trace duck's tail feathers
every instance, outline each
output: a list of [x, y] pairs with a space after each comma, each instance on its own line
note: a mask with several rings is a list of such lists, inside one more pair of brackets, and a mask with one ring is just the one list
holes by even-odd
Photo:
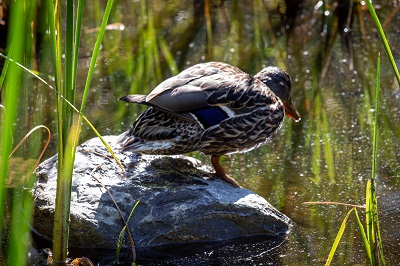
[[115, 138], [114, 144], [118, 145], [122, 149], [124, 149], [125, 144], [128, 139], [129, 139], [129, 135], [128, 131], [121, 133], [116, 139]]
[[148, 154], [165, 154], [163, 155], [180, 154], [186, 152], [184, 149], [182, 152], [182, 148], [178, 145], [178, 146], [174, 142], [162, 140], [158, 141], [144, 141], [138, 138], [131, 136], [128, 131], [119, 135], [115, 141], [115, 145], [116, 143], [122, 151], [130, 150], [137, 153]]
[[136, 103], [141, 104], [150, 105], [146, 100], [147, 95], [133, 94], [131, 95], [127, 95], [120, 98], [118, 99], [121, 101], [129, 102], [132, 103]]

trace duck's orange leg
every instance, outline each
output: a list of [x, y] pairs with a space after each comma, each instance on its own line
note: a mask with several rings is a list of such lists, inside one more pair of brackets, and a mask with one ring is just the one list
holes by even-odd
[[231, 184], [235, 187], [240, 187], [240, 186], [234, 179], [227, 176], [222, 166], [220, 165], [219, 160], [220, 156], [218, 156], [212, 155], [211, 160], [211, 162], [216, 172], [216, 175], [220, 178], [224, 180], [226, 182]]

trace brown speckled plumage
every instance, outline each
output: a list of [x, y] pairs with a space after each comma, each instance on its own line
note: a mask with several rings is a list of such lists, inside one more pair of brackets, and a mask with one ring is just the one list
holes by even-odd
[[289, 75], [281, 69], [274, 67], [265, 68], [253, 77], [237, 68], [224, 63], [210, 62], [195, 65], [161, 83], [148, 95], [130, 95], [120, 98], [124, 101], [148, 105], [150, 107], [136, 119], [131, 129], [121, 135], [119, 139], [120, 144], [124, 150], [133, 150], [140, 153], [153, 154], [180, 154], [195, 151], [199, 151], [217, 157], [221, 155], [248, 151], [266, 143], [273, 137], [280, 128], [283, 122], [285, 110], [289, 116], [297, 121], [301, 118], [291, 102], [290, 95], [290, 88], [291, 84]]

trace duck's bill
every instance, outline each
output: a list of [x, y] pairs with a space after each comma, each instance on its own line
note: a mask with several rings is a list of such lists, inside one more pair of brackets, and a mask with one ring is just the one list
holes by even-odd
[[285, 112], [288, 117], [292, 119], [296, 122], [299, 122], [301, 119], [300, 115], [296, 108], [294, 106], [291, 100], [289, 100], [284, 102]]

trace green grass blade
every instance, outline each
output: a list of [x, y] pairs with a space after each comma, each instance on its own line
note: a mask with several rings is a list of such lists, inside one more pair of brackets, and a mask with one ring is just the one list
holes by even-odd
[[357, 210], [355, 210], [355, 214], [357, 219], [357, 223], [359, 227], [360, 232], [367, 255], [369, 259], [371, 265], [373, 265], [373, 263], [371, 251], [367, 236], [366, 237], [365, 231], [358, 214]]
[[[369, 222], [371, 223], [370, 230], [370, 244], [371, 252], [375, 263], [377, 259], [383, 264], [381, 265], [386, 265], [384, 258], [383, 247], [382, 242], [378, 217], [378, 209], [376, 193], [376, 188], [374, 180], [371, 179], [369, 189], [370, 187], [370, 193], [368, 193], [370, 197], [368, 200], [370, 203], [369, 210], [370, 214], [370, 218]], [[371, 264], [374, 265], [376, 264]]]
[[374, 254], [375, 252], [373, 228], [372, 210], [371, 191], [371, 180], [368, 180], [366, 188], [366, 229], [368, 244], [370, 250], [371, 256], [371, 265], [375, 265], [375, 256]]
[[47, 1], [48, 19], [48, 23], [50, 30], [52, 48], [52, 52], [54, 67], [55, 91], [60, 91], [61, 85], [60, 80], [61, 82], [61, 77], [58, 77], [61, 72], [61, 60], [59, 63], [55, 63], [58, 62], [57, 47], [57, 42], [56, 31], [57, 33], [55, 18], [56, 10], [55, 12], [55, 7], [52, 1], [48, 0], [50, 1]]
[[335, 168], [334, 157], [333, 153], [332, 142], [330, 138], [331, 133], [330, 135], [329, 129], [328, 120], [325, 109], [321, 108], [321, 126], [323, 143], [323, 147], [324, 155], [326, 163], [328, 169], [328, 174], [331, 184], [335, 184]]
[[[67, 8], [66, 15], [66, 24], [65, 47], [65, 94], [67, 99], [74, 105], [75, 93], [75, 79], [73, 73], [74, 67], [73, 67], [75, 55], [73, 54], [74, 50], [74, 1], [68, 0], [66, 7]], [[72, 125], [72, 116], [68, 116], [69, 121], [68, 121], [67, 125]], [[67, 109], [70, 109], [69, 105]]]
[[[117, 158], [109, 145], [105, 141], [99, 133], [89, 121], [86, 117], [83, 116], [83, 112], [85, 107], [87, 98], [89, 91], [92, 78], [97, 59], [101, 44], [107, 24], [110, 13], [112, 9], [113, 4], [113, 0], [108, 0], [102, 22], [96, 42], [94, 48], [93, 53], [90, 64], [87, 78], [84, 91], [81, 105], [79, 113], [80, 115], [78, 120], [78, 124], [81, 124], [81, 120], [84, 119], [90, 126], [106, 147], [123, 171], [123, 168], [120, 162]], [[75, 144], [78, 140], [80, 135], [76, 135]], [[82, 15], [82, 9], [77, 13]], [[83, 4], [78, 7], [83, 9]]]
[[[118, 164], [122, 170], [124, 170], [121, 163], [112, 150], [108, 143], [104, 140], [100, 134], [90, 122], [83, 114], [84, 109], [86, 104], [87, 97], [89, 92], [91, 82], [93, 74], [101, 44], [107, 24], [109, 17], [113, 4], [114, 0], [108, 0], [102, 22], [96, 42], [94, 48], [93, 53], [90, 64], [87, 78], [83, 95], [81, 106], [79, 111], [75, 109], [80, 115], [78, 120], [78, 124], [80, 124], [82, 119], [86, 121], [95, 133], [100, 139], [110, 153]], [[78, 7], [83, 9], [83, 4]], [[78, 13], [82, 14], [82, 11], [78, 11]], [[78, 135], [76, 140], [78, 140]]]
[[[9, 64], [10, 63], [8, 58], [7, 58], [4, 63], [0, 77], [0, 91], [2, 90], [3, 86], [7, 71]], [[13, 52], [13, 47], [10, 47], [9, 50], [9, 54], [12, 54]]]
[[159, 36], [158, 39], [159, 45], [161, 49], [161, 51], [164, 57], [173, 76], [177, 75], [179, 72], [179, 71], [174, 58], [166, 42], [162, 36]]
[[[60, 95], [63, 95], [62, 80], [63, 80], [62, 69], [62, 44], [61, 37], [62, 39], [61, 20], [61, 4], [59, 0], [51, 1], [47, 1], [48, 5], [50, 33], [52, 38], [53, 56], [54, 71], [55, 81], [55, 89], [58, 93], [57, 102], [57, 122], [58, 136], [59, 140], [64, 140], [62, 121], [63, 115], [62, 101], [61, 100]], [[58, 151], [63, 155], [63, 141], [58, 141]], [[59, 168], [63, 166], [62, 165], [63, 161], [61, 156], [58, 161]]]
[[83, 10], [84, 4], [84, 0], [78, 0], [77, 10], [76, 19], [76, 26], [74, 40], [74, 46], [73, 57], [74, 55], [73, 62], [73, 68], [72, 75], [74, 78], [73, 83], [74, 81], [74, 88], [76, 85], [77, 70], [79, 51], [80, 41], [82, 21]]
[[384, 258], [384, 254], [382, 240], [380, 230], [380, 226], [378, 218], [377, 201], [376, 197], [374, 203], [375, 201], [374, 207], [375, 205], [374, 216], [374, 221], [376, 225], [376, 236], [378, 247], [379, 252], [379, 256], [380, 260], [384, 266], [386, 265], [385, 259]]
[[[71, 134], [73, 115], [71, 106], [61, 99], [61, 95], [65, 97], [73, 106], [75, 98], [75, 89], [72, 75], [74, 34], [74, 0], [68, 0], [66, 4], [66, 22], [65, 41], [63, 38], [61, 27], [61, 1], [56, 0], [54, 3], [54, 13], [49, 16], [54, 15], [54, 28], [56, 32], [52, 34], [55, 35], [55, 53], [56, 57], [54, 63], [55, 67], [56, 87], [59, 93], [57, 99], [58, 142], [57, 184], [55, 206], [53, 236], [53, 258], [56, 263], [62, 262], [67, 259], [68, 251], [69, 225], [70, 202], [71, 194], [72, 174], [67, 173], [75, 159], [67, 157], [71, 152], [71, 144], [69, 136]], [[66, 59], [61, 59], [64, 53]], [[62, 48], [64, 43], [65, 49]]]
[[338, 232], [336, 237], [332, 246], [326, 262], [325, 265], [325, 266], [329, 266], [331, 263], [335, 252], [343, 234], [346, 227], [346, 224], [351, 213], [351, 212], [355, 210], [356, 208], [354, 207], [348, 212], [341, 225]]
[[367, 0], [365, 1], [368, 7], [370, 13], [372, 17], [379, 34], [385, 50], [387, 55], [389, 58], [393, 70], [399, 85], [400, 85], [400, 75], [398, 69], [394, 60], [394, 58], [389, 45], [382, 27], [375, 11], [371, 2], [371, 0]]
[[[130, 221], [131, 217], [133, 213], [140, 201], [138, 200], [134, 206], [133, 207], [127, 220], [126, 221], [124, 226], [120, 232], [118, 239], [116, 253], [116, 261], [118, 264], [119, 260], [119, 256], [120, 250], [121, 249], [124, 238], [125, 231], [127, 230], [129, 221]], [[135, 252], [133, 260], [135, 261], [136, 259], [136, 254]], [[132, 248], [134, 252], [135, 249], [134, 245]]]
[[[14, 1], [10, 3], [10, 11], [6, 50], [9, 56], [3, 69], [1, 77], [2, 95], [4, 114], [4, 118], [0, 124], [0, 235], [0, 239], [4, 241], [0, 250], [0, 264], [5, 263], [8, 265], [26, 265], [30, 230], [28, 225], [30, 224], [32, 216], [33, 201], [28, 189], [33, 185], [31, 181], [25, 187], [23, 182], [12, 184], [12, 188], [6, 186], [9, 176], [9, 157], [12, 152], [15, 129], [15, 124], [20, 123], [21, 115], [17, 113], [21, 108], [21, 100], [20, 96], [26, 94], [23, 84], [24, 77], [20, 68], [14, 64], [9, 64], [13, 60], [31, 62], [32, 59], [31, 54], [33, 33], [30, 27], [36, 5], [36, 1]], [[11, 215], [6, 219], [4, 219], [4, 212], [7, 208]], [[7, 219], [9, 227], [5, 229], [4, 224]], [[6, 197], [7, 194], [11, 196], [8, 203]], [[3, 238], [4, 234], [8, 234], [8, 239]]]
[[[30, 225], [32, 219], [33, 203], [33, 199], [28, 189], [22, 187], [18, 187], [13, 189], [12, 204], [12, 209], [10, 227], [10, 237], [8, 245], [8, 265], [27, 265], [27, 261], [28, 247], [30, 236], [29, 231], [30, 233], [29, 223]], [[35, 180], [35, 178], [30, 178], [31, 180]]]
[[[20, 81], [21, 73], [15, 66], [9, 66], [9, 72], [5, 77], [4, 100], [4, 109], [8, 111], [5, 114], [4, 123], [0, 129], [2, 129], [0, 148], [0, 158], [1, 162], [0, 167], [0, 177], [1, 181], [0, 188], [0, 198], [2, 203], [3, 203], [5, 187], [5, 183], [8, 173], [8, 158], [12, 150], [12, 137], [14, 130], [13, 124], [16, 120], [17, 113], [16, 109], [20, 92], [19, 86], [12, 87], [12, 83]], [[10, 57], [22, 60], [23, 54], [23, 48], [18, 42], [24, 41], [22, 36], [15, 32], [11, 31], [11, 30], [22, 31], [23, 21], [17, 21], [16, 16], [19, 11], [15, 11], [11, 14], [10, 31], [10, 38], [11, 40], [7, 46], [15, 48], [10, 51]], [[17, 6], [13, 6], [15, 10], [21, 10], [21, 5]], [[2, 218], [3, 207], [1, 210], [0, 218]], [[0, 219], [1, 223], [4, 219]]]
[[373, 142], [372, 165], [371, 177], [368, 181], [366, 189], [366, 228], [368, 244], [370, 251], [369, 257], [371, 265], [376, 265], [376, 261], [379, 260], [381, 261], [383, 265], [386, 265], [384, 258], [383, 251], [382, 242], [380, 234], [379, 222], [378, 217], [378, 211], [375, 180], [376, 170], [377, 146], [378, 127], [379, 107], [380, 79], [380, 54], [378, 54], [377, 67], [376, 81], [375, 98], [375, 113], [373, 133]]
[[94, 47], [92, 56], [89, 68], [86, 82], [83, 96], [80, 110], [83, 112], [86, 102], [94, 70], [101, 44], [107, 24], [110, 13], [112, 9], [113, 4], [114, 0], [108, 0], [107, 3], [105, 11], [103, 17], [102, 23], [100, 27], [99, 33]]
[[149, 65], [148, 72], [153, 72], [154, 74], [155, 79], [151, 81], [160, 81], [162, 78], [162, 72], [160, 60], [159, 49], [156, 36], [157, 34], [154, 24], [154, 19], [153, 8], [151, 5], [148, 9], [147, 7], [148, 13], [147, 11], [148, 20], [147, 33], [146, 33], [148, 37], [146, 38], [149, 43], [148, 48], [149, 60], [150, 64]]
[[[68, 237], [62, 233], [69, 229], [65, 227], [65, 219], [56, 219], [57, 214], [62, 218], [62, 210], [59, 209], [63, 207], [63, 205], [59, 203], [61, 198], [59, 189], [62, 178], [62, 174], [64, 161], [63, 157], [64, 153], [65, 137], [65, 129], [63, 121], [65, 117], [65, 109], [61, 98], [64, 94], [62, 80], [63, 80], [62, 65], [62, 44], [61, 37], [62, 39], [61, 20], [61, 2], [58, 0], [53, 1], [47, 1], [48, 5], [48, 16], [52, 40], [55, 83], [55, 90], [57, 93], [57, 113], [58, 145], [58, 170], [57, 187], [56, 206], [54, 223], [53, 242], [53, 258], [56, 262], [65, 259], [67, 255], [67, 244], [63, 245]], [[69, 220], [69, 216], [65, 218]]]
[[375, 258], [379, 258], [383, 265], [386, 265], [384, 258], [382, 241], [381, 238], [379, 222], [378, 217], [378, 206], [377, 201], [375, 180], [376, 170], [377, 147], [378, 125], [379, 110], [380, 76], [380, 54], [378, 54], [377, 67], [376, 81], [375, 98], [375, 115], [373, 135], [373, 145], [372, 166], [372, 170], [370, 186], [370, 192], [368, 193], [370, 197], [369, 201], [370, 203], [370, 209], [372, 217], [373, 228], [371, 233], [373, 233], [372, 237], [374, 245], [374, 252], [376, 247], [378, 248], [379, 254], [373, 254]]
[[[58, 94], [59, 106], [58, 110], [59, 126], [59, 133], [62, 132], [59, 139], [58, 164], [58, 173], [56, 199], [54, 225], [54, 235], [53, 258], [55, 262], [66, 261], [68, 250], [68, 241], [69, 233], [68, 228], [69, 224], [71, 189], [73, 168], [75, 157], [75, 153], [79, 138], [81, 121], [83, 117], [82, 113], [84, 109], [95, 65], [101, 42], [112, 6], [113, 1], [108, 1], [102, 25], [100, 29], [99, 36], [96, 42], [88, 75], [81, 105], [80, 115], [75, 124], [73, 126], [73, 114], [72, 109], [77, 110], [74, 106], [76, 87], [76, 75], [81, 25], [83, 10], [83, 1], [79, 1], [77, 13], [78, 17], [75, 30], [74, 17], [75, 13], [74, 6], [75, 0], [68, 0], [66, 8], [66, 31], [65, 50], [66, 57], [65, 62], [65, 76], [62, 75], [60, 68], [55, 68], [59, 78], [63, 76], [64, 85], [60, 81], [58, 89], [63, 88]], [[60, 19], [60, 3], [56, 0], [54, 15], [56, 24], [54, 29], [58, 30]], [[62, 51], [60, 44], [61, 40], [57, 30], [56, 47], [57, 60]], [[58, 65], [58, 61], [54, 64]], [[106, 141], [102, 140], [103, 144]], [[64, 139], [68, 136], [68, 139]]]
[[[13, 142], [13, 138], [15, 130], [15, 123], [17, 123], [18, 101], [21, 91], [22, 71], [14, 64], [10, 64], [7, 69], [2, 69], [8, 73], [3, 72], [4, 82], [4, 87], [2, 93], [3, 106], [6, 111], [4, 114], [4, 120], [0, 127], [0, 207], [0, 239], [4, 240], [2, 235], [6, 233], [4, 225], [5, 221], [5, 211], [7, 204], [6, 195], [8, 191], [6, 186], [9, 170], [9, 163], [8, 159], [12, 151]], [[22, 62], [25, 54], [25, 40], [27, 33], [26, 16], [26, 12], [30, 5], [25, 6], [22, 1], [12, 2], [12, 7], [10, 10], [10, 16], [8, 34], [8, 40], [7, 47], [9, 47], [9, 57]], [[27, 229], [22, 223], [27, 222], [21, 217], [20, 208], [22, 201], [16, 200], [16, 206], [11, 206], [12, 213], [18, 213], [18, 215], [12, 217], [10, 222], [11, 226], [10, 239], [8, 245], [8, 261], [25, 264], [24, 261], [26, 256], [22, 254], [26, 249], [26, 242], [19, 245], [19, 250], [13, 249], [18, 243], [18, 238], [26, 239]], [[6, 249], [0, 249], [0, 255], [1, 257], [0, 262], [4, 260], [3, 251]], [[22, 259], [11, 257], [13, 256], [22, 256]], [[7, 247], [7, 243], [2, 243], [3, 246]], [[17, 265], [19, 264], [8, 264], [11, 265]]]
[[372, 165], [372, 173], [371, 178], [372, 182], [375, 179], [376, 169], [377, 146], [378, 123], [379, 103], [380, 80], [380, 53], [378, 54], [377, 65], [376, 85], [375, 96], [375, 115], [373, 133], [373, 144]]
[[54, 244], [53, 249], [53, 258], [55, 263], [59, 263], [66, 260], [68, 251], [69, 226], [70, 208], [72, 181], [72, 175], [75, 155], [74, 148], [76, 136], [80, 134], [80, 124], [75, 123], [71, 128], [65, 148], [65, 153], [63, 156], [64, 162], [64, 166], [61, 174], [58, 175], [56, 193], [53, 240]]

